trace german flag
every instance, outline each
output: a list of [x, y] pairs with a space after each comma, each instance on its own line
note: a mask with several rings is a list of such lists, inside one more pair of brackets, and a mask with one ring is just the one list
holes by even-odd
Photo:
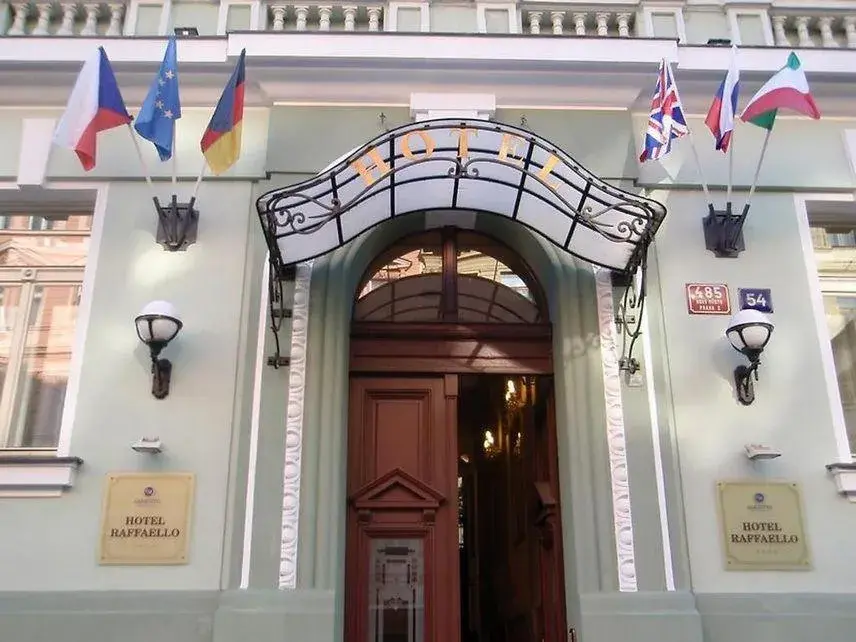
[[237, 64], [224, 90], [201, 140], [201, 150], [212, 173], [218, 175], [229, 169], [236, 161], [240, 155], [242, 136], [242, 122], [244, 102], [245, 62], [245, 48], [241, 53]]

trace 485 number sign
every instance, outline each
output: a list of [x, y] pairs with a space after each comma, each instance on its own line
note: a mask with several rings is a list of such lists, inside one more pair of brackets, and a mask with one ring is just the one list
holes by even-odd
[[731, 313], [731, 306], [728, 286], [724, 284], [688, 283], [686, 287], [688, 313], [694, 314], [727, 315]]

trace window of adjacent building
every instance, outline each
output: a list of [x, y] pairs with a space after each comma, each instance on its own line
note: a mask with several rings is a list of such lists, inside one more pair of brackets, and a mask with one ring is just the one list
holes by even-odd
[[511, 33], [511, 17], [510, 12], [506, 9], [484, 9], [484, 21], [485, 25], [484, 29], [486, 33]]
[[178, 27], [196, 27], [200, 36], [216, 35], [219, 16], [219, 4], [204, 2], [172, 2], [169, 32]]
[[163, 4], [139, 4], [137, 8], [136, 17], [136, 21], [134, 26], [135, 34], [140, 36], [161, 35], [161, 20], [164, 9]]
[[89, 242], [92, 215], [34, 215], [7, 212], [4, 217], [5, 225], [0, 232], [0, 448], [51, 449], [57, 446], [68, 378], [83, 277]]
[[405, 32], [418, 32], [422, 31], [422, 8], [414, 7], [398, 7], [396, 13], [396, 31]]
[[[823, 296], [823, 305], [827, 323], [840, 396], [851, 452], [856, 453], [856, 212], [852, 212], [849, 217], [833, 214], [810, 216], [810, 226], [815, 258]], [[850, 217], [850, 223], [844, 222]]]

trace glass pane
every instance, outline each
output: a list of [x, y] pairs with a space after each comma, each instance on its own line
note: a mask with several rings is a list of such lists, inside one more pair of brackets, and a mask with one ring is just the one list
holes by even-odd
[[831, 340], [839, 387], [851, 450], [856, 452], [856, 322], [856, 296], [832, 296], [828, 295], [823, 297]]
[[506, 265], [489, 255], [485, 254], [478, 250], [465, 248], [459, 251], [457, 261], [459, 274], [476, 276], [506, 285], [528, 299], [532, 299], [531, 293], [522, 278], [516, 274]]
[[399, 254], [381, 266], [365, 285], [359, 296], [361, 298], [385, 284], [402, 278], [426, 274], [440, 274], [442, 270], [442, 254], [439, 235], [431, 235], [421, 239], [425, 243], [418, 243], [414, 246], [402, 247]]
[[653, 36], [657, 38], [678, 38], [676, 18], [674, 13], [655, 13], [651, 15], [653, 30]]
[[251, 30], [251, 5], [233, 5], [228, 8], [227, 21], [227, 31]]
[[12, 214], [5, 217], [7, 224], [0, 232], [0, 266], [84, 266], [88, 249], [92, 215], [72, 215], [61, 218]]
[[397, 11], [397, 31], [402, 32], [421, 32], [421, 8], [403, 8], [399, 7]]
[[5, 384], [9, 364], [13, 334], [19, 308], [22, 289], [18, 286], [0, 286], [0, 392]]
[[369, 589], [369, 609], [368, 642], [421, 642], [424, 638], [424, 568], [423, 541], [419, 539], [372, 539], [368, 581]]
[[12, 425], [13, 445], [28, 448], [46, 448], [57, 446], [62, 412], [68, 380], [71, 354], [79, 302], [80, 285], [35, 285], [33, 302], [27, 324], [23, 361], [17, 378], [12, 413]]
[[510, 33], [510, 23], [509, 25], [510, 13], [504, 9], [485, 9], [485, 17], [486, 33]]
[[756, 14], [744, 14], [737, 16], [737, 22], [740, 34], [741, 43], [745, 46], [762, 46], [766, 44], [765, 38], [764, 25], [761, 16]]

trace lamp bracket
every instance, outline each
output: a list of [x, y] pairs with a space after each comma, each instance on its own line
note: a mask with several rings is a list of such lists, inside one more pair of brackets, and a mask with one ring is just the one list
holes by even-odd
[[172, 365], [170, 360], [157, 358], [153, 353], [152, 362], [152, 372], [153, 376], [152, 387], [152, 393], [155, 398], [159, 399], [163, 399], [167, 397], [169, 393]]
[[760, 362], [757, 357], [750, 357], [750, 365], [739, 365], [735, 368], [734, 375], [735, 385], [738, 401], [744, 405], [750, 405], [754, 402], [755, 396], [753, 379], [758, 382], [758, 369]]
[[743, 227], [749, 208], [748, 203], [739, 215], [733, 213], [730, 201], [724, 210], [715, 210], [713, 206], [709, 206], [709, 213], [703, 220], [703, 227], [706, 249], [712, 252], [719, 258], [735, 258], [746, 248], [743, 233]]
[[199, 213], [195, 206], [195, 196], [187, 203], [179, 203], [176, 195], [172, 195], [168, 204], [162, 205], [157, 197], [153, 198], [158, 218], [158, 225], [156, 235], [156, 240], [166, 251], [183, 251], [196, 242], [197, 236]]

